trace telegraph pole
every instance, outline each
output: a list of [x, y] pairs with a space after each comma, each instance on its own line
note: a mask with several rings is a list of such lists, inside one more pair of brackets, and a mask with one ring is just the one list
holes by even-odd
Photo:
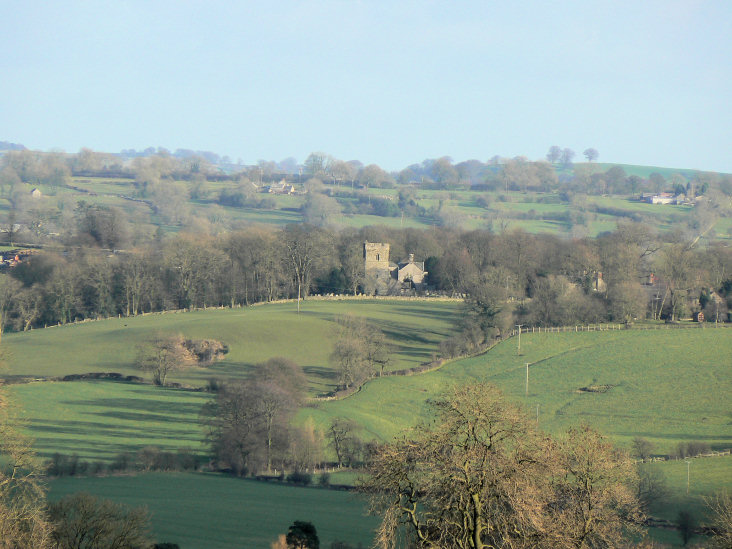
[[521, 354], [520, 345], [521, 328], [523, 327], [523, 324], [518, 324], [520, 325], [515, 325], [518, 329], [518, 347], [517, 354], [519, 355]]
[[[529, 363], [526, 363], [526, 397], [528, 397], [529, 379]], [[538, 415], [538, 410], [537, 412], [537, 417]]]
[[690, 466], [691, 460], [686, 459], [688, 460], [685, 460], [687, 465], [687, 483], [686, 492], [687, 496], [689, 494], [690, 478]]

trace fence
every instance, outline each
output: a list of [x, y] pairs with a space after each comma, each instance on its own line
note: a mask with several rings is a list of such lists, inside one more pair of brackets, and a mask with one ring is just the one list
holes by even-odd
[[[578, 332], [612, 331], [619, 330], [656, 330], [679, 329], [705, 329], [732, 328], [732, 324], [728, 323], [695, 322], [679, 324], [672, 323], [662, 324], [604, 324], [545, 327], [540, 326], [536, 327], [526, 326], [520, 328], [520, 334], [535, 333], [555, 333]], [[519, 329], [513, 329], [510, 333], [508, 337], [513, 337], [518, 335]]]

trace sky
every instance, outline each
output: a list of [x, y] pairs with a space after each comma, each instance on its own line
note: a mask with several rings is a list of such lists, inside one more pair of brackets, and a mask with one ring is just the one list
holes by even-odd
[[732, 1], [724, 0], [442, 1], [152, 1], [0, 0], [0, 140], [24, 144], [31, 149], [76, 152], [83, 147], [106, 152], [157, 147], [208, 150], [246, 164], [295, 157], [300, 163], [314, 150], [395, 171], [428, 158], [449, 156], [456, 162], [474, 158], [484, 162], [493, 156], [543, 158], [552, 144], [576, 150], [578, 159], [587, 147], [599, 150], [599, 161], [732, 172]]

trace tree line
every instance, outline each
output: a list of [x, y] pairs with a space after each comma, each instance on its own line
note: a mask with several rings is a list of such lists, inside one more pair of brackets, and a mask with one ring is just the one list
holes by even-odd
[[726, 321], [732, 294], [732, 251], [720, 243], [701, 247], [677, 233], [661, 236], [646, 225], [621, 221], [616, 230], [594, 239], [563, 239], [549, 235], [534, 235], [518, 230], [496, 234], [486, 231], [463, 231], [437, 227], [425, 230], [372, 227], [336, 231], [303, 224], [272, 230], [253, 228], [216, 236], [186, 233], [159, 239], [147, 246], [113, 254], [97, 247], [106, 230], [114, 232], [114, 219], [101, 218], [78, 227], [79, 242], [86, 233], [88, 246], [38, 252], [0, 274], [0, 328], [22, 330], [81, 320], [148, 312], [216, 306], [237, 306], [314, 294], [353, 294], [369, 292], [374, 285], [364, 271], [363, 241], [390, 242], [393, 260], [404, 258], [410, 253], [425, 260], [430, 292], [464, 297], [468, 313], [465, 328], [479, 338], [504, 332], [516, 322], [538, 326], [570, 325], [575, 323], [626, 322], [646, 318], [676, 320], [702, 310], [707, 320]]

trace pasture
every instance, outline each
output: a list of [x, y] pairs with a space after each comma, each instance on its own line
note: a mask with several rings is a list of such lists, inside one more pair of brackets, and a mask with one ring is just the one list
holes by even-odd
[[[580, 195], [571, 200], [557, 192], [520, 192], [499, 188], [492, 191], [479, 191], [469, 188], [437, 190], [407, 187], [421, 212], [385, 218], [364, 210], [348, 185], [335, 187], [327, 185], [345, 213], [333, 215], [327, 222], [334, 227], [362, 227], [372, 225], [424, 228], [439, 224], [467, 229], [491, 229], [495, 231], [519, 228], [532, 233], [548, 233], [569, 236], [592, 236], [614, 229], [617, 222], [625, 218], [641, 219], [664, 232], [677, 228], [680, 224], [694, 226], [694, 207], [644, 204], [623, 195]], [[152, 235], [157, 226], [171, 232], [207, 224], [230, 229], [252, 224], [275, 227], [303, 221], [302, 207], [306, 201], [303, 195], [282, 196], [259, 193], [253, 199], [260, 202], [259, 207], [234, 207], [217, 204], [221, 191], [238, 187], [238, 182], [213, 181], [197, 184], [194, 196], [186, 202], [192, 216], [179, 225], [168, 225], [148, 204], [123, 198], [139, 196], [133, 179], [113, 179], [105, 177], [73, 177], [69, 187], [39, 187], [44, 194], [41, 205], [55, 212], [51, 217], [60, 218], [62, 210], [72, 209], [77, 201], [109, 207], [115, 207], [125, 212], [132, 225], [133, 238]], [[680, 172], [691, 181], [696, 171], [629, 165], [620, 165], [628, 175], [647, 177], [655, 171], [667, 177]], [[398, 186], [388, 189], [376, 188], [358, 189], [359, 194], [395, 201], [399, 192], [406, 187]], [[727, 240], [732, 238], [728, 218], [720, 217], [712, 233], [706, 237]], [[604, 171], [613, 166], [609, 164], [595, 164], [596, 171]], [[557, 166], [558, 174], [571, 175], [571, 171]], [[181, 185], [193, 190], [191, 182], [177, 181]], [[0, 202], [0, 210], [7, 207], [3, 198]]]
[[187, 391], [144, 385], [104, 381], [82, 381], [78, 382], [48, 382], [13, 385], [7, 391], [19, 408], [17, 415], [23, 423], [24, 431], [34, 439], [34, 446], [40, 459], [47, 460], [56, 452], [69, 456], [75, 454], [81, 459], [89, 462], [100, 461], [110, 463], [119, 453], [136, 452], [147, 446], [155, 446], [165, 451], [175, 452], [185, 450], [198, 455], [204, 455], [203, 434], [198, 418], [201, 407], [211, 397], [207, 393]]
[[187, 473], [152, 474], [89, 478], [64, 478], [52, 480], [48, 499], [52, 501], [81, 490], [131, 506], [147, 505], [152, 517], [152, 530], [157, 541], [176, 543], [187, 549], [227, 549], [233, 547], [259, 548], [266, 549], [296, 520], [311, 521], [316, 528], [322, 547], [329, 547], [334, 540], [344, 541], [355, 547], [360, 543], [366, 548], [372, 543], [375, 529], [378, 523], [377, 518], [365, 516], [366, 503], [353, 493], [315, 488], [305, 488], [233, 478], [215, 474]]
[[[372, 380], [357, 393], [340, 401], [323, 401], [299, 411], [298, 422], [311, 418], [323, 431], [332, 417], [346, 417], [358, 422], [362, 440], [386, 440], [428, 418], [426, 402], [458, 384], [474, 381], [494, 383], [538, 421], [540, 428], [557, 436], [571, 425], [586, 421], [628, 449], [633, 438], [640, 435], [655, 444], [653, 454], [671, 453], [680, 442], [704, 441], [716, 449], [732, 448], [732, 380], [728, 357], [732, 356], [732, 330], [709, 328], [522, 334], [520, 356], [516, 337], [500, 343], [483, 355], [449, 362], [438, 370], [423, 375], [383, 377]], [[266, 304], [245, 309], [198, 311], [107, 320], [7, 335], [3, 339], [8, 376], [53, 376], [94, 371], [117, 371], [124, 374], [139, 374], [132, 364], [136, 347], [153, 331], [181, 332], [188, 337], [214, 337], [230, 345], [231, 352], [211, 369], [180, 373], [173, 380], [199, 386], [210, 377], [243, 378], [253, 365], [275, 355], [289, 356], [304, 366], [310, 382], [310, 395], [318, 395], [334, 385], [334, 369], [326, 360], [332, 347], [333, 318], [348, 311], [382, 325], [394, 348], [394, 369], [414, 366], [429, 359], [441, 339], [451, 335], [460, 310], [456, 302], [405, 300], [308, 300], [298, 317], [293, 303]], [[160, 541], [175, 541], [187, 546], [226, 547], [242, 543], [249, 547], [266, 547], [294, 520], [312, 520], [324, 541], [337, 539], [368, 544], [375, 521], [361, 517], [363, 503], [332, 498], [351, 497], [344, 493], [257, 483], [207, 474], [173, 474], [53, 480], [51, 498], [82, 489], [129, 504], [147, 504], [154, 513], [154, 529]], [[170, 451], [185, 450], [205, 456], [198, 414], [209, 393], [107, 381], [46, 382], [11, 385], [6, 389], [16, 401], [41, 458], [48, 459], [55, 451], [90, 461], [111, 461], [117, 454], [154, 446]], [[674, 521], [679, 509], [689, 509], [703, 519], [703, 497], [724, 486], [732, 490], [732, 457], [693, 459], [689, 497], [685, 492], [686, 466], [683, 461], [652, 464], [665, 473], [671, 494], [652, 508], [652, 515]], [[675, 541], [676, 533], [653, 529], [654, 539]], [[353, 483], [353, 473], [334, 474], [332, 483]], [[529, 386], [526, 394], [526, 362], [529, 366]]]
[[275, 356], [282, 356], [293, 360], [302, 366], [310, 383], [311, 396], [331, 391], [337, 383], [337, 372], [329, 360], [335, 337], [335, 316], [347, 314], [359, 315], [382, 328], [392, 349], [390, 369], [409, 368], [430, 360], [442, 340], [453, 334], [458, 320], [460, 304], [456, 301], [401, 299], [359, 299], [327, 300], [309, 299], [302, 302], [299, 315], [293, 302], [265, 304], [246, 308], [214, 309], [181, 313], [165, 313], [81, 323], [5, 335], [3, 341], [6, 369], [0, 375], [38, 378], [95, 372], [117, 372], [126, 375], [146, 375], [134, 366], [137, 350], [153, 333], [181, 334], [188, 338], [210, 338], [219, 340], [230, 347], [224, 359], [207, 368], [194, 368], [173, 373], [168, 380], [203, 387], [210, 378], [233, 379], [246, 377], [253, 366]]
[[[627, 330], [604, 332], [522, 334], [521, 355], [517, 354], [516, 338], [502, 342], [484, 355], [452, 362], [431, 373], [408, 377], [390, 377], [373, 380], [357, 394], [341, 401], [324, 404], [317, 410], [305, 409], [301, 415], [311, 415], [317, 424], [325, 424], [334, 416], [350, 417], [362, 425], [364, 438], [387, 439], [425, 419], [425, 401], [438, 395], [453, 385], [473, 381], [493, 382], [511, 399], [523, 406], [531, 417], [538, 415], [539, 426], [548, 432], [558, 433], [581, 421], [594, 425], [621, 445], [628, 446], [634, 437], [641, 436], [655, 443], [657, 453], [670, 453], [678, 443], [696, 440], [707, 442], [714, 448], [732, 448], [732, 411], [729, 406], [732, 383], [728, 357], [732, 356], [732, 333], [727, 329]], [[529, 390], [526, 396], [526, 363], [529, 363]]]

